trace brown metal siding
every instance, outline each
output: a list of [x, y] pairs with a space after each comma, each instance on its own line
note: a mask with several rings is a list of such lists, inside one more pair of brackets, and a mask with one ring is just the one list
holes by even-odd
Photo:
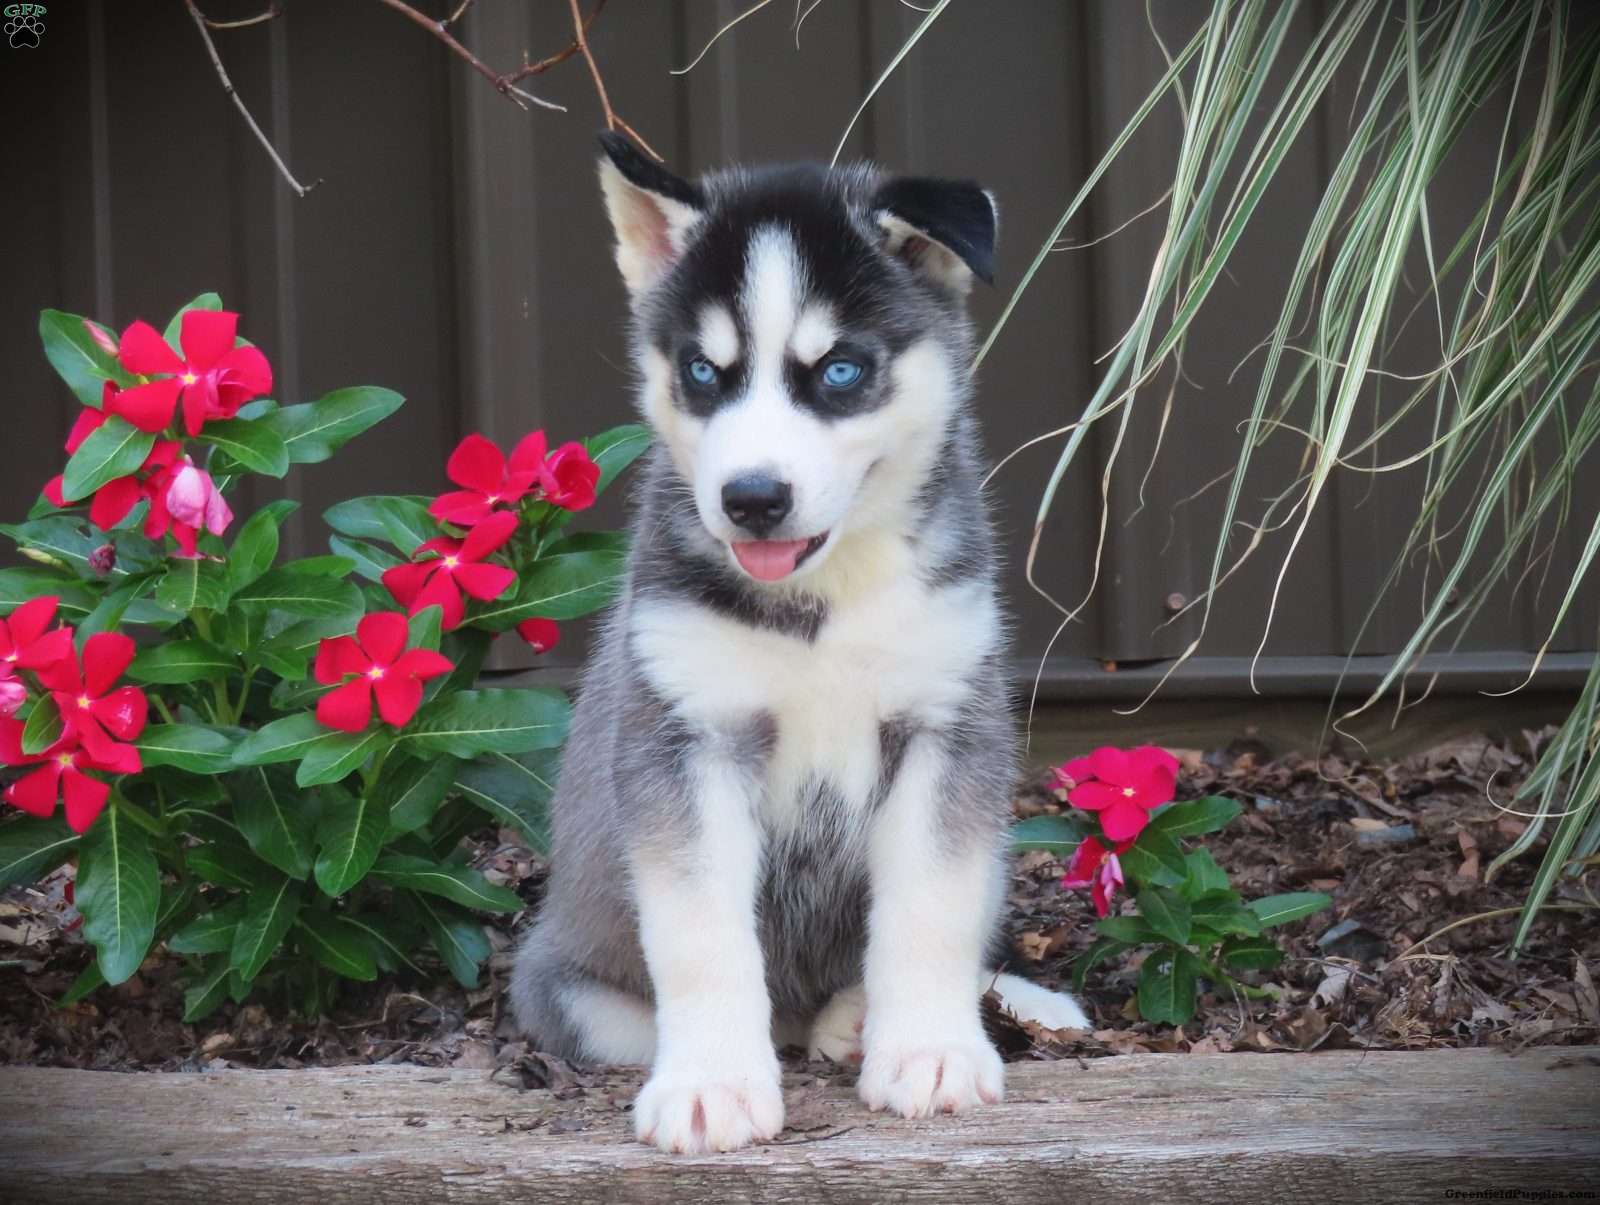
[[[293, 535], [300, 550], [320, 542], [319, 511], [350, 493], [420, 491], [440, 486], [443, 454], [468, 429], [510, 440], [535, 424], [567, 438], [630, 416], [623, 301], [592, 176], [596, 102], [578, 61], [532, 82], [571, 113], [520, 112], [412, 25], [370, 3], [297, 0], [270, 26], [215, 35], [236, 84], [299, 177], [323, 182], [302, 201], [285, 190], [221, 91], [180, 3], [89, 0], [52, 6], [39, 51], [0, 50], [8, 178], [0, 314], [12, 428], [0, 513], [19, 514], [55, 460], [72, 411], [32, 337], [36, 311], [46, 304], [124, 324], [139, 315], [159, 321], [195, 291], [216, 287], [274, 359], [282, 399], [303, 400], [345, 383], [383, 383], [407, 394], [408, 407], [333, 463], [295, 471], [286, 489], [305, 505]], [[951, 5], [864, 115], [846, 149], [908, 170], [978, 177], [1002, 203], [1001, 287], [975, 299], [987, 326], [1041, 238], [1163, 67], [1138, 4], [1010, 0], [1000, 7], [968, 0]], [[1142, 395], [1113, 484], [1098, 593], [1052, 648], [1054, 677], [1101, 660], [1144, 661], [1177, 654], [1198, 631], [1192, 618], [1162, 627], [1169, 593], [1195, 594], [1207, 573], [1221, 492], [1178, 505], [1228, 464], [1255, 386], [1250, 372], [1228, 375], [1269, 327], [1304, 218], [1316, 201], [1353, 92], [1350, 78], [1296, 150], [1190, 344], [1185, 369], [1158, 461], [1140, 490], [1167, 383]], [[594, 45], [619, 109], [683, 172], [740, 158], [826, 157], [865, 90], [922, 15], [895, 0], [825, 2], [808, 17], [798, 49], [782, 4], [741, 23], [688, 77], [671, 76], [744, 1], [613, 0], [595, 27]], [[982, 371], [981, 400], [992, 455], [1077, 416], [1098, 380], [1095, 359], [1116, 341], [1138, 301], [1163, 218], [1158, 212], [1097, 247], [1053, 255]], [[1350, 649], [1421, 480], [1416, 473], [1338, 477], [1293, 562], [1266, 651], [1276, 658], [1330, 657]], [[1110, 422], [1094, 433], [1059, 498], [1043, 539], [1040, 579], [1058, 598], [1075, 603], [1089, 586], [1101, 476], [1116, 431]], [[1005, 513], [1022, 654], [1037, 661], [1055, 629], [1057, 614], [1020, 581], [1027, 534], [1056, 444], [1018, 456], [994, 486]], [[1170, 109], [1135, 143], [1066, 237], [1087, 242], [1149, 205], [1166, 185], [1179, 131]], [[563, 0], [477, 0], [463, 35], [486, 61], [504, 66], [560, 48], [569, 36]], [[1282, 536], [1232, 581], [1214, 616], [1203, 653], [1239, 660], [1257, 648]], [[1537, 647], [1559, 588], [1527, 586], [1490, 606], [1461, 649], [1498, 654]], [[1483, 113], [1449, 165], [1430, 217], [1453, 235], [1493, 161], [1499, 115]], [[1408, 585], [1359, 639], [1359, 653], [1394, 652], [1408, 633], [1418, 594]], [[1288, 482], [1301, 450], [1280, 437], [1257, 458], [1255, 498]], [[1600, 608], [1591, 589], [1558, 634], [1557, 650], [1592, 649]], [[1200, 9], [1170, 0], [1154, 7], [1171, 46], [1188, 34]], [[1550, 579], [1561, 584], [1585, 533], [1576, 526], [1559, 542]], [[1432, 330], [1416, 323], [1398, 363], [1425, 364]], [[1322, 16], [1311, 4], [1296, 18], [1294, 56]], [[1592, 473], [1574, 503], [1580, 517], [1600, 506]], [[212, 16], [246, 15], [259, 5], [211, 0]], [[1393, 447], [1423, 441], [1421, 415]], [[1211, 662], [1212, 675], [1241, 673], [1237, 660]]]

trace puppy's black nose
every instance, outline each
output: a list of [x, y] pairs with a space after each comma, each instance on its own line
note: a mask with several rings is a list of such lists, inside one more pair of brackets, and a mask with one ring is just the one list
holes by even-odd
[[727, 482], [722, 491], [723, 509], [730, 520], [757, 538], [764, 538], [782, 523], [792, 509], [792, 490], [789, 484], [763, 474], [748, 474]]

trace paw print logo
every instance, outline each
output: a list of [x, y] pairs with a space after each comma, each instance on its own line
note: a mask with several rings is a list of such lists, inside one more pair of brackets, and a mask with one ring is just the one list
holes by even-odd
[[8, 18], [3, 27], [3, 32], [12, 48], [36, 48], [40, 45], [44, 29], [43, 22], [35, 12], [29, 11], [32, 6], [8, 6], [6, 10]]

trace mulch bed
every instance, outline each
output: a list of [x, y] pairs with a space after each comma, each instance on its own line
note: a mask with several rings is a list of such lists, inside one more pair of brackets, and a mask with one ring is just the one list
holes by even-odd
[[[1244, 803], [1244, 815], [1206, 843], [1246, 898], [1293, 890], [1323, 890], [1334, 896], [1334, 908], [1279, 930], [1290, 957], [1262, 983], [1276, 993], [1270, 1000], [1239, 1000], [1230, 992], [1206, 995], [1195, 1020], [1180, 1029], [1135, 1020], [1136, 956], [1097, 967], [1088, 977], [1084, 1003], [1098, 1025], [1093, 1033], [1025, 1031], [991, 1017], [1003, 1050], [1011, 1058], [1089, 1057], [1140, 1052], [1205, 1052], [1591, 1043], [1600, 1035], [1600, 1005], [1589, 969], [1600, 966], [1600, 908], [1582, 881], [1566, 880], [1517, 961], [1507, 956], [1519, 906], [1543, 844], [1486, 884], [1484, 868], [1521, 830], [1522, 820], [1502, 809], [1548, 734], [1525, 733], [1508, 742], [1463, 739], [1397, 762], [1278, 756], [1248, 740], [1220, 752], [1183, 751], [1182, 798], [1222, 792]], [[45, 882], [0, 895], [0, 1062], [120, 1070], [201, 1070], [228, 1066], [268, 1068], [387, 1062], [513, 1071], [526, 1083], [560, 1087], [570, 1072], [519, 1043], [501, 1004], [513, 938], [511, 922], [489, 928], [496, 950], [484, 988], [466, 993], [440, 974], [426, 984], [397, 978], [349, 988], [336, 1014], [310, 1022], [271, 1001], [225, 1007], [201, 1024], [182, 1024], [183, 960], [155, 954], [132, 980], [63, 1009], [53, 1003], [89, 960], [65, 894], [70, 869]], [[1094, 939], [1087, 896], [1059, 888], [1061, 868], [1048, 854], [1029, 853], [1017, 858], [1009, 917], [1017, 968], [1051, 985], [1069, 982], [1073, 957]], [[504, 830], [480, 834], [476, 866], [537, 902], [543, 878], [542, 861]], [[1060, 801], [1041, 785], [1024, 790], [1016, 803], [1019, 817], [1057, 809]]]

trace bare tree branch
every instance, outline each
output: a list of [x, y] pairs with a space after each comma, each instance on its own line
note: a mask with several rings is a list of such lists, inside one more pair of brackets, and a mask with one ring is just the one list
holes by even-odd
[[635, 130], [616, 113], [611, 105], [604, 82], [587, 40], [587, 28], [582, 16], [577, 0], [568, 0], [573, 21], [577, 45], [588, 66], [600, 100], [608, 129], [613, 131], [620, 130], [658, 161], [663, 161], [663, 157]]
[[[566, 61], [581, 51], [580, 43], [575, 39], [564, 50], [534, 63], [525, 62], [523, 67], [507, 77], [514, 82], [527, 77], [540, 74]], [[588, 30], [605, 5], [606, 0], [597, 0], [582, 24], [583, 33], [587, 34]]]
[[498, 73], [480, 60], [448, 31], [448, 21], [440, 21], [428, 17], [402, 0], [377, 0], [382, 4], [394, 10], [432, 34], [495, 86], [496, 90], [525, 110], [530, 103], [554, 111], [566, 112], [566, 107], [533, 95], [516, 86], [513, 80], [515, 73]]
[[196, 5], [195, 0], [183, 0], [205, 44], [208, 54], [225, 91], [243, 116], [252, 132], [266, 151], [281, 175], [298, 196], [303, 197], [322, 180], [315, 180], [309, 185], [301, 185], [284, 162], [271, 142], [260, 128], [234, 87], [222, 63], [210, 34], [207, 21]]

